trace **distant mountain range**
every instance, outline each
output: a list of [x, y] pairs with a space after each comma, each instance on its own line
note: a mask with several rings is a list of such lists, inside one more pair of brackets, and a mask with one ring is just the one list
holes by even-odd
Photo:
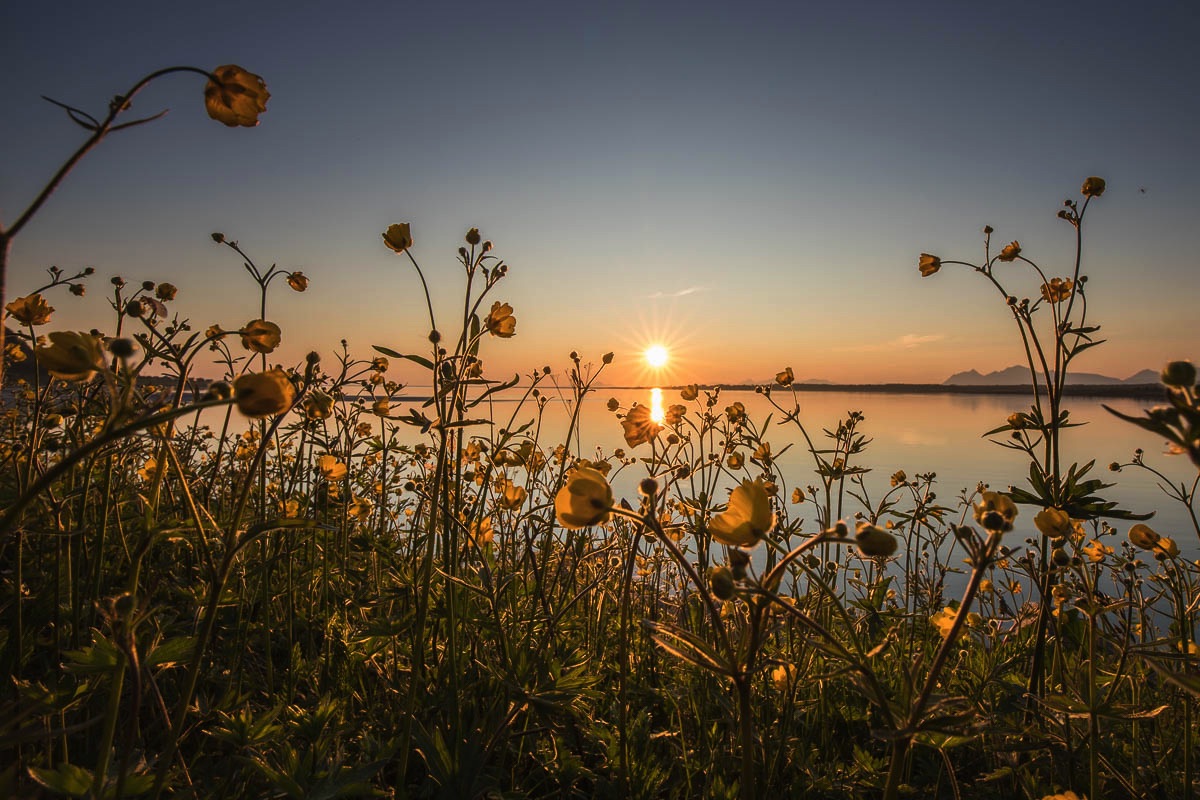
[[[1027, 384], [1030, 380], [1030, 373], [1028, 367], [1015, 365], [1006, 369], [983, 374], [973, 369], [953, 374], [943, 382], [943, 385], [958, 386], [991, 386]], [[1159, 372], [1151, 369], [1145, 369], [1125, 379], [1121, 379], [1094, 373], [1070, 373], [1066, 381], [1068, 385], [1110, 386], [1155, 384], [1159, 383]]]

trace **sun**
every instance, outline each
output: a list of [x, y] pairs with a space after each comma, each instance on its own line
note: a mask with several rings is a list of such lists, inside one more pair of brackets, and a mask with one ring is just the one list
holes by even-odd
[[647, 348], [643, 354], [646, 362], [649, 366], [657, 369], [666, 366], [670, 357], [667, 348], [660, 344], [656, 344]]

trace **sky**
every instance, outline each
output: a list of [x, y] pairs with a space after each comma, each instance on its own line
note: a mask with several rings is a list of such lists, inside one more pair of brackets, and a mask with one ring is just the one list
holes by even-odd
[[[110, 98], [161, 66], [237, 64], [264, 77], [272, 97], [257, 129], [227, 128], [206, 117], [199, 75], [166, 76], [137, 96], [131, 115], [171, 110], [162, 120], [114, 134], [89, 155], [14, 242], [7, 285], [10, 298], [43, 285], [47, 267], [97, 269], [82, 299], [57, 290], [52, 328], [111, 329], [109, 277], [172, 282], [181, 290], [173, 306], [196, 327], [236, 328], [259, 316], [256, 290], [235, 254], [211, 241], [215, 230], [238, 242], [259, 264], [304, 271], [312, 283], [303, 295], [274, 284], [266, 315], [284, 330], [274, 361], [297, 364], [310, 349], [334, 360], [342, 338], [363, 359], [379, 344], [401, 352], [424, 352], [430, 322], [413, 266], [384, 247], [380, 235], [392, 222], [409, 222], [443, 333], [453, 333], [464, 283], [455, 255], [469, 227], [478, 227], [510, 269], [490, 297], [514, 306], [516, 336], [484, 342], [485, 372], [495, 378], [568, 367], [570, 350], [592, 365], [614, 352], [604, 383], [763, 382], [788, 365], [798, 378], [846, 382], [939, 382], [960, 369], [997, 370], [1022, 361], [1021, 341], [1001, 296], [979, 274], [949, 267], [923, 280], [916, 269], [920, 252], [977, 263], [983, 258], [982, 226], [992, 225], [994, 247], [1016, 239], [1048, 275], [1069, 276], [1074, 257], [1074, 230], [1054, 215], [1090, 174], [1106, 178], [1109, 190], [1089, 206], [1083, 229], [1089, 315], [1108, 342], [1080, 357], [1075, 368], [1119, 377], [1199, 354], [1195, 335], [1200, 271], [1193, 238], [1200, 210], [1198, 6], [1189, 2], [994, 3], [792, 2], [531, 3], [61, 2], [0, 6], [0, 80], [7, 110], [0, 128], [0, 220], [11, 222], [86, 135], [41, 95], [102, 115]], [[1001, 279], [1015, 296], [1037, 296], [1040, 282], [1025, 268], [1006, 266]], [[655, 342], [670, 349], [668, 367], [650, 371], [640, 353]]]

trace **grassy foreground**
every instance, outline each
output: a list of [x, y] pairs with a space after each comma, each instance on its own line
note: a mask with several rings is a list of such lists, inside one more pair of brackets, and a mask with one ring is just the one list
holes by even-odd
[[[973, 264], [920, 255], [923, 276], [960, 264], [996, 287], [1030, 357], [1031, 405], [990, 432], [1030, 465], [1028, 487], [940, 498], [935, 475], [896, 473], [882, 498], [866, 491], [866, 421], [855, 411], [835, 423], [804, 418], [787, 368], [763, 392], [776, 412], [758, 420], [714, 389], [687, 387], [658, 407], [610, 405], [628, 448], [600, 454], [574, 436], [578, 410], [612, 356], [591, 368], [574, 352], [567, 365], [574, 415], [560, 442], [541, 435], [549, 367], [508, 383], [488, 378], [483, 349], [517, 333], [514, 309], [493, 297], [509, 270], [474, 228], [459, 248], [463, 314], [440, 328], [429, 301], [429, 337], [408, 349], [269, 367], [283, 332], [268, 319], [272, 289], [308, 290], [303, 274], [262, 268], [235, 241], [213, 234], [244, 265], [259, 294], [243, 326], [195, 328], [175, 309], [175, 286], [111, 279], [112, 316], [93, 333], [51, 330], [51, 299], [83, 292], [91, 274], [61, 274], [5, 306], [27, 350], [10, 341], [0, 464], [0, 795], [98, 797], [1006, 797], [1193, 797], [1196, 793], [1199, 566], [1179, 556], [1179, 531], [1159, 533], [1105, 499], [1092, 464], [1062, 464], [1057, 437], [1071, 423], [1063, 392], [1071, 359], [1095, 344], [1079, 261], [1052, 279], [1013, 242]], [[1132, 421], [1200, 463], [1196, 369], [1177, 361], [1162, 373], [1170, 404]], [[393, 402], [403, 389], [388, 376], [398, 360], [418, 365], [433, 399], [419, 407]], [[398, 223], [382, 239], [430, 297], [407, 224]], [[1091, 177], [1060, 215], [1081, 239], [1084, 213], [1104, 182]], [[1162, 477], [1167, 496], [1194, 512], [1195, 476], [1179, 460], [1186, 481]], [[997, 263], [1033, 276], [1039, 299], [1008, 292]], [[775, 459], [793, 445], [811, 454], [811, 471], [783, 475]], [[217, 361], [227, 378], [200, 391], [190, 379], [196, 363]], [[641, 478], [636, 496], [613, 496], [613, 477], [624, 470]], [[208, 77], [217, 90], [255, 83], [222, 67]], [[1139, 454], [1111, 469], [1159, 470]], [[148, 389], [145, 371], [172, 376], [169, 388]], [[491, 398], [519, 398], [497, 419]]]

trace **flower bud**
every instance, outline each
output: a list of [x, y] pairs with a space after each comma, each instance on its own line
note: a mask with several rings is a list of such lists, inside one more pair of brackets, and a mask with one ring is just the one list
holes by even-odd
[[1188, 389], [1196, 385], [1197, 373], [1195, 366], [1187, 361], [1174, 361], [1167, 364], [1161, 372], [1161, 382], [1165, 385], [1173, 388]]

